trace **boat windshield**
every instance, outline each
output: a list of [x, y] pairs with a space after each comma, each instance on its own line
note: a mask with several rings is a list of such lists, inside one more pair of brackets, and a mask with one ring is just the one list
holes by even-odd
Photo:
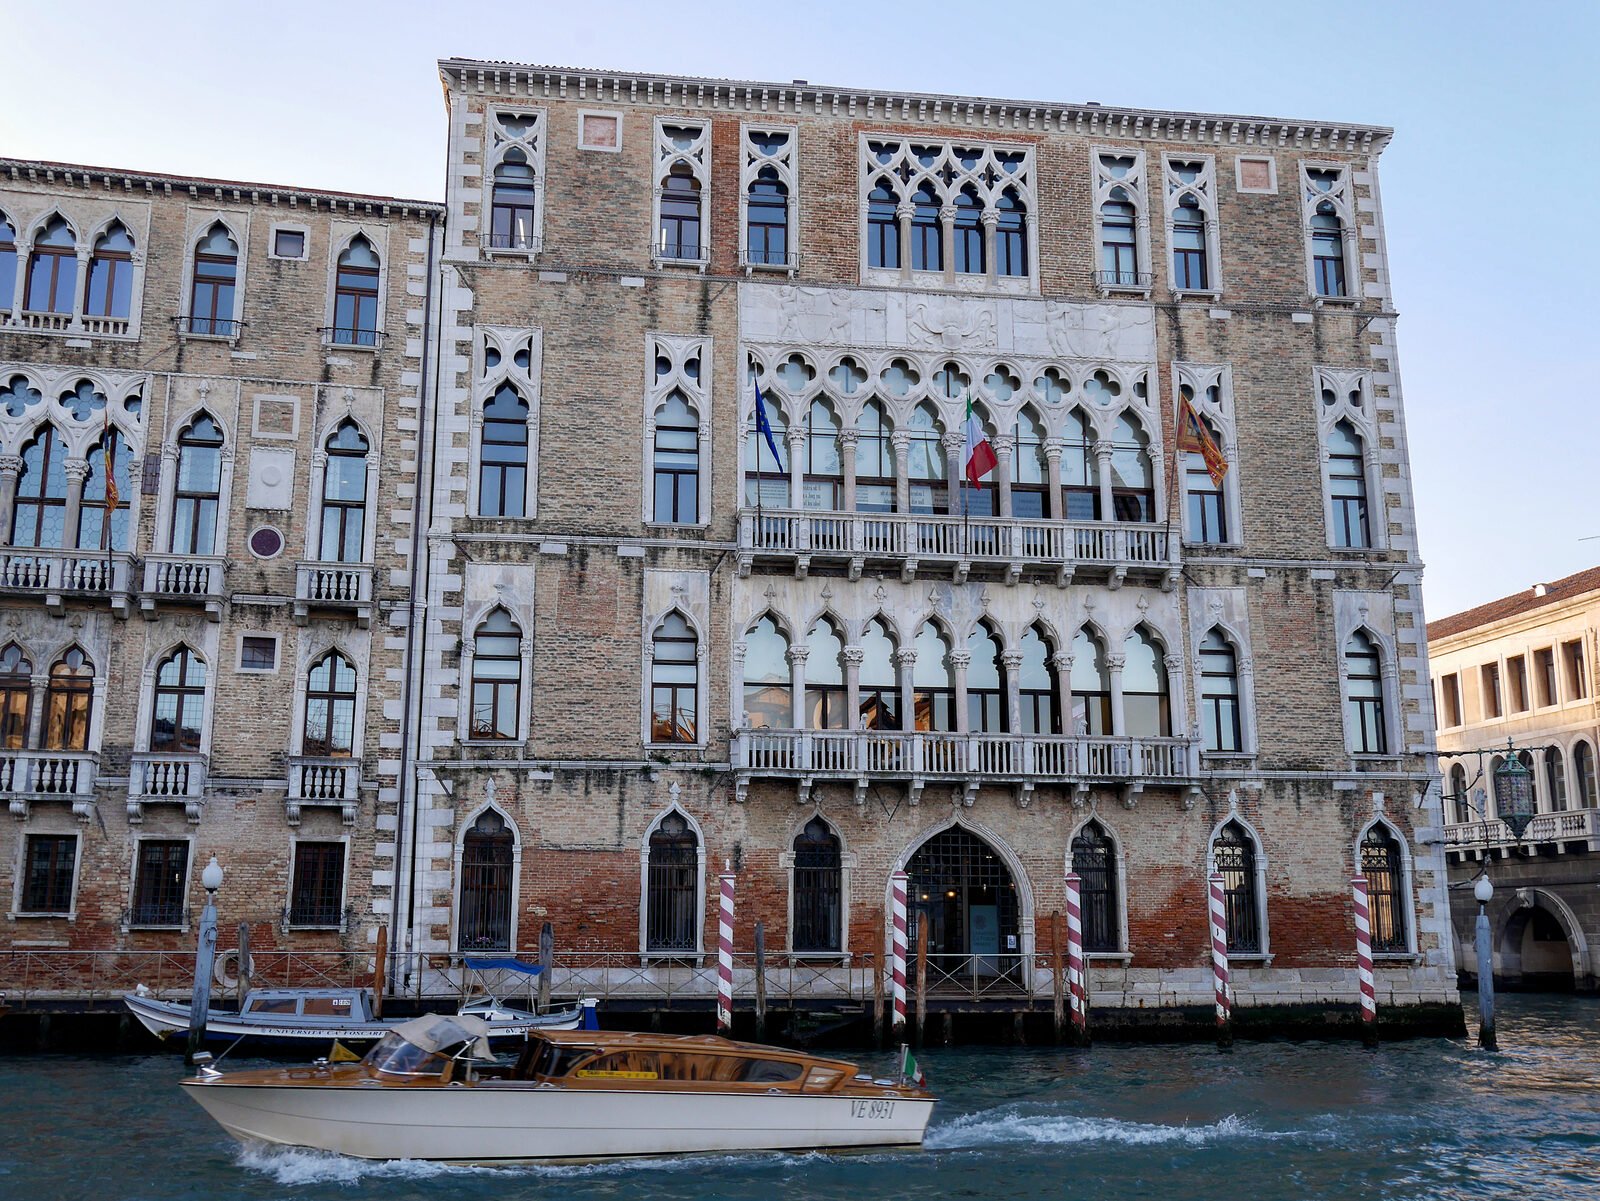
[[531, 1040], [519, 1061], [514, 1073], [517, 1079], [529, 1079], [535, 1077], [555, 1078], [566, 1076], [576, 1064], [592, 1056], [596, 1049], [588, 1046], [562, 1046], [543, 1040]]
[[445, 1072], [451, 1061], [445, 1056], [425, 1050], [407, 1041], [397, 1033], [390, 1031], [365, 1057], [364, 1062], [370, 1070], [390, 1075], [438, 1077]]

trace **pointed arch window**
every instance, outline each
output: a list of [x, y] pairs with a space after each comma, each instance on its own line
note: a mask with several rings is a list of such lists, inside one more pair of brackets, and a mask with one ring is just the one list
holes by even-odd
[[13, 308], [16, 276], [17, 252], [14, 228], [4, 214], [0, 214], [0, 313], [7, 313]]
[[1048, 486], [1048, 462], [1044, 452], [1044, 428], [1037, 415], [1031, 408], [1023, 408], [1018, 415], [1011, 489], [1013, 515], [1019, 518], [1042, 519], [1048, 516], [1046, 497]]
[[1238, 822], [1230, 821], [1220, 831], [1213, 845], [1214, 868], [1223, 877], [1227, 931], [1227, 949], [1230, 954], [1256, 955], [1261, 953], [1263, 944], [1256, 848], [1253, 837]]
[[515, 838], [502, 815], [491, 808], [480, 814], [463, 837], [462, 847], [459, 919], [457, 938], [458, 949], [465, 953], [511, 951], [515, 849]]
[[659, 743], [693, 743], [697, 741], [698, 725], [698, 647], [696, 635], [682, 614], [675, 611], [665, 618], [655, 632], [652, 643], [651, 700], [651, 741]]
[[911, 266], [914, 271], [943, 271], [943, 249], [939, 199], [930, 187], [925, 185], [914, 194], [912, 200], [913, 209], [911, 221]]
[[1207, 236], [1205, 215], [1196, 197], [1191, 193], [1185, 193], [1173, 214], [1174, 289], [1202, 291], [1210, 288], [1206, 246]]
[[836, 511], [841, 508], [843, 483], [839, 441], [840, 423], [831, 406], [825, 400], [817, 399], [811, 403], [807, 416], [806, 456], [802, 495], [806, 509]]
[[1347, 292], [1344, 252], [1343, 224], [1332, 201], [1322, 201], [1318, 205], [1311, 220], [1312, 251], [1315, 295], [1325, 297], [1345, 297]]
[[868, 194], [868, 267], [898, 269], [901, 265], [900, 229], [897, 211], [898, 195], [886, 181], [880, 181]]
[[326, 442], [327, 456], [323, 484], [320, 555], [323, 562], [359, 563], [363, 561], [367, 487], [368, 441], [354, 421], [346, 419]]
[[511, 384], [507, 383], [499, 387], [484, 407], [480, 455], [479, 494], [479, 514], [485, 517], [524, 517], [529, 453], [529, 406]]
[[17, 482], [10, 543], [17, 547], [59, 548], [64, 545], [66, 503], [68, 484], [65, 469], [67, 451], [64, 441], [53, 426], [47, 425], [21, 450], [22, 467]]
[[475, 635], [472, 669], [471, 737], [475, 739], [516, 739], [519, 727], [521, 669], [521, 629], [504, 609], [496, 608], [478, 627]]
[[650, 835], [648, 848], [646, 894], [646, 952], [653, 954], [685, 954], [698, 950], [699, 843], [695, 833], [681, 814], [672, 811], [664, 817]]
[[[755, 507], [758, 503], [769, 507], [788, 508], [790, 501], [787, 464], [776, 459], [757, 423], [757, 413], [752, 406], [745, 442], [746, 503]], [[770, 393], [765, 393], [765, 408], [773, 442], [787, 454], [787, 421], [783, 409], [771, 399]]]
[[27, 744], [31, 712], [33, 664], [15, 643], [10, 643], [0, 653], [0, 750], [22, 750]]
[[536, 173], [523, 151], [513, 148], [508, 150], [494, 171], [491, 204], [490, 247], [525, 250], [537, 249], [535, 231]]
[[985, 274], [987, 269], [982, 219], [983, 204], [969, 185], [956, 195], [954, 207], [953, 250], [955, 272], [967, 274]]
[[794, 841], [792, 950], [796, 953], [836, 954], [842, 949], [843, 899], [841, 842], [824, 818], [817, 816], [810, 820]]
[[119, 222], [115, 222], [97, 239], [89, 265], [84, 308], [85, 315], [126, 320], [131, 314], [132, 283], [134, 243], [126, 228]]
[[791, 672], [788, 660], [789, 641], [771, 616], [765, 616], [745, 635], [744, 690], [744, 725], [751, 729], [784, 729], [793, 727], [792, 709]]
[[991, 627], [981, 621], [968, 640], [969, 664], [967, 670], [968, 729], [974, 733], [1002, 733], [1010, 730], [1007, 679], [1007, 673], [1001, 657], [1000, 641]]
[[892, 442], [893, 427], [882, 404], [876, 400], [869, 400], [864, 404], [857, 422], [855, 507], [858, 512], [889, 513], [896, 509], [896, 477], [895, 454]]
[[88, 750], [92, 715], [94, 667], [79, 647], [72, 647], [52, 665], [45, 695], [45, 748], [52, 750]]
[[1058, 698], [1056, 670], [1051, 660], [1055, 651], [1047, 635], [1035, 624], [1025, 630], [1020, 642], [1019, 691], [1022, 733], [1030, 735], [1057, 735], [1062, 733]]
[[1347, 684], [1347, 725], [1353, 742], [1351, 748], [1355, 753], [1388, 754], [1388, 739], [1383, 690], [1381, 657], [1378, 646], [1366, 632], [1357, 629], [1345, 646], [1345, 663]]
[[325, 654], [314, 663], [308, 675], [303, 745], [304, 755], [324, 757], [350, 757], [353, 753], [357, 696], [357, 675], [354, 663], [335, 649]]
[[1232, 645], [1219, 629], [1213, 628], [1206, 634], [1198, 649], [1201, 678], [1201, 719], [1204, 750], [1221, 753], [1239, 753], [1243, 747], [1237, 656]]
[[1072, 651], [1071, 684], [1074, 711], [1073, 724], [1077, 733], [1103, 737], [1112, 733], [1110, 680], [1103, 644], [1086, 626], [1075, 634]]
[[1115, 520], [1133, 522], [1154, 522], [1155, 516], [1154, 471], [1149, 449], [1149, 440], [1140, 423], [1125, 412], [1118, 418], [1113, 430], [1111, 463], [1112, 477], [1112, 498]]
[[24, 308], [30, 312], [68, 315], [72, 314], [77, 281], [76, 234], [63, 218], [57, 216], [52, 218], [35, 238], [28, 268]]
[[1124, 645], [1123, 693], [1126, 734], [1137, 737], [1166, 737], [1172, 734], [1168, 679], [1161, 648], [1145, 627], [1139, 626], [1126, 638]]
[[[1551, 808], [1554, 812], [1564, 811], [1567, 807], [1567, 799], [1564, 761], [1560, 747], [1550, 746], [1544, 751], [1544, 766], [1547, 794], [1550, 798]], [[1465, 792], [1463, 771], [1463, 786], [1461, 792]]]
[[181, 646], [159, 665], [156, 676], [149, 750], [157, 752], [198, 752], [201, 746], [202, 726], [206, 700], [207, 667], [188, 646]]
[[1068, 521], [1093, 521], [1101, 518], [1098, 461], [1094, 448], [1095, 438], [1092, 425], [1085, 414], [1075, 409], [1067, 414], [1065, 425], [1065, 443], [1061, 463], [1064, 511]]
[[1405, 953], [1409, 948], [1407, 916], [1409, 906], [1402, 851], [1398, 841], [1388, 826], [1380, 822], [1370, 829], [1360, 847], [1361, 873], [1367, 879], [1372, 952], [1380, 953]]
[[201, 413], [179, 434], [177, 474], [174, 494], [170, 545], [173, 554], [213, 555], [216, 551], [215, 537], [220, 498], [222, 455], [224, 437], [221, 427], [209, 414]]
[[338, 257], [335, 276], [334, 319], [331, 341], [336, 344], [371, 347], [378, 343], [378, 309], [381, 262], [371, 242], [359, 233]]
[[698, 418], [680, 391], [674, 390], [656, 410], [654, 415], [653, 480], [653, 520], [659, 523], [696, 524], [699, 520], [699, 429]]
[[763, 167], [750, 185], [747, 203], [747, 262], [759, 265], [785, 265], [788, 261], [788, 190], [773, 167]]
[[660, 226], [658, 236], [658, 257], [663, 259], [697, 261], [702, 258], [702, 189], [691, 167], [683, 162], [674, 165], [663, 179], [660, 200]]
[[849, 728], [848, 702], [843, 653], [843, 640], [837, 627], [831, 619], [823, 617], [813, 625], [807, 636], [808, 651], [805, 676], [805, 707], [807, 728], [822, 730], [844, 730]]
[[936, 412], [931, 404], [923, 403], [914, 410], [909, 422], [908, 466], [910, 509], [913, 514], [934, 514], [937, 505], [946, 500], [945, 482], [947, 467], [941, 440], [943, 431]]
[[235, 319], [238, 260], [238, 246], [225, 225], [219, 222], [212, 226], [195, 250], [188, 327], [190, 334], [230, 336], [238, 332]]
[[[1228, 522], [1223, 487], [1214, 483], [1203, 455], [1195, 450], [1183, 453], [1184, 486], [1187, 499], [1188, 537], [1192, 542], [1219, 544], [1228, 542]], [[1222, 445], [1220, 434], [1215, 424], [1202, 415], [1198, 417], [1218, 446]]]
[[1597, 801], [1597, 783], [1594, 753], [1588, 741], [1579, 740], [1575, 745], [1573, 752], [1574, 767], [1573, 778], [1574, 782], [1575, 808], [1583, 808], [1592, 809], [1600, 807], [1600, 801]]
[[[1465, 768], [1460, 764], [1456, 764], [1451, 767], [1449, 775], [1449, 791], [1454, 800], [1454, 822], [1465, 823], [1471, 820], [1467, 790], [1468, 785]], [[1548, 771], [1550, 761], [1547, 751], [1546, 763]], [[1560, 770], [1559, 757], [1556, 762], [1557, 770]]]
[[1112, 189], [1107, 200], [1101, 206], [1101, 283], [1110, 286], [1137, 286], [1140, 282], [1136, 235], [1136, 211], [1125, 189], [1118, 187]]
[[1072, 841], [1072, 869], [1080, 878], [1080, 901], [1084, 951], [1106, 953], [1120, 950], [1120, 918], [1117, 891], [1118, 886], [1116, 853], [1109, 837], [1097, 821], [1091, 820], [1084, 825]]
[[[133, 488], [131, 477], [132, 453], [122, 433], [114, 426], [110, 426], [104, 436], [87, 453], [88, 472], [83, 483], [76, 543], [80, 549], [121, 552], [130, 549], [129, 526]], [[108, 489], [108, 467], [111, 485]]]
[[913, 667], [913, 728], [918, 731], [952, 732], [958, 728], [955, 718], [955, 694], [949, 643], [935, 625], [928, 621], [919, 629], [914, 642], [916, 661]]
[[1367, 489], [1364, 463], [1364, 441], [1349, 421], [1339, 421], [1328, 434], [1328, 468], [1333, 520], [1333, 546], [1343, 548], [1367, 548], [1371, 546]]
[[859, 727], [864, 730], [898, 730], [902, 728], [900, 694], [894, 659], [896, 649], [894, 641], [881, 620], [874, 619], [868, 622], [861, 636], [862, 660], [859, 673]]
[[998, 213], [995, 247], [997, 275], [1004, 277], [1026, 277], [1029, 273], [1027, 238], [1027, 207], [1010, 188], [1001, 193], [996, 203]]

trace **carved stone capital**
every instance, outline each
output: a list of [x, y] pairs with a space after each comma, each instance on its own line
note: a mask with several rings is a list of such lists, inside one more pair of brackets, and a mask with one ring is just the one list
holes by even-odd
[[972, 657], [970, 652], [966, 651], [954, 651], [949, 656], [952, 666], [957, 669], [964, 670], [969, 667]]
[[1003, 652], [1000, 657], [1002, 662], [1008, 671], [1015, 672], [1022, 664], [1024, 656], [1021, 651], [1013, 650]]
[[940, 443], [947, 453], [960, 450], [964, 447], [965, 439], [964, 431], [950, 431], [941, 436]]
[[791, 646], [786, 653], [787, 660], [791, 665], [802, 664], [807, 660], [810, 652], [809, 646], [802, 644]]
[[1122, 654], [1108, 654], [1103, 658], [1109, 671], [1118, 672], [1122, 671], [1125, 665], [1126, 656]]
[[14, 482], [21, 472], [23, 465], [23, 459], [17, 455], [0, 455], [0, 477], [6, 477]]
[[1181, 655], [1177, 654], [1168, 654], [1163, 657], [1163, 662], [1169, 672], [1174, 672], [1180, 670], [1183, 664], [1183, 659]]
[[864, 660], [864, 648], [857, 646], [850, 646], [843, 649], [842, 656], [847, 665], [858, 667]]
[[895, 651], [893, 657], [895, 662], [898, 666], [907, 667], [913, 667], [917, 660], [917, 653], [914, 649], [906, 648]]
[[70, 483], [82, 484], [88, 476], [91, 469], [89, 463], [82, 459], [67, 459], [63, 465], [63, 470]]
[[858, 445], [860, 434], [858, 430], [852, 427], [848, 427], [840, 431], [838, 441], [841, 449], [853, 449]]

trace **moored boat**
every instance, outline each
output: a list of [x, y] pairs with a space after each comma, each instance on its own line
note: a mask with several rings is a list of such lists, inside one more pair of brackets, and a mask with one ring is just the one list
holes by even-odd
[[871, 1079], [848, 1062], [720, 1038], [585, 1031], [535, 1031], [513, 1065], [490, 1061], [486, 1024], [469, 1017], [418, 1018], [394, 1028], [357, 1064], [226, 1073], [207, 1071], [182, 1083], [188, 1094], [236, 1138], [319, 1149], [367, 1159], [420, 1159], [478, 1163], [525, 1160], [575, 1160], [701, 1152], [829, 1150], [920, 1146], [936, 1100], [925, 1088], [904, 1079]]

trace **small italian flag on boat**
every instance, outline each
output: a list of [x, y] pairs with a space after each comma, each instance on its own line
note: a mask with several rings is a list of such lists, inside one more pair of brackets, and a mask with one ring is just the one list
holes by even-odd
[[927, 1079], [910, 1049], [908, 1044], [902, 1044], [902, 1063], [900, 1073], [901, 1080], [915, 1085], [919, 1087], [926, 1087]]
[[997, 465], [997, 455], [985, 432], [982, 423], [974, 412], [970, 390], [966, 394], [965, 447], [964, 469], [966, 477], [974, 487], [981, 487], [981, 477], [993, 470]]

